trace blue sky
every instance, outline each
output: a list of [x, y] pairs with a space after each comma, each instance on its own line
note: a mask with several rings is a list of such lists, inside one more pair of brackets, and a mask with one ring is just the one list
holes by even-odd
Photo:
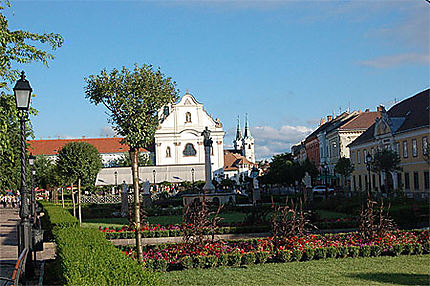
[[5, 11], [11, 29], [61, 33], [65, 40], [64, 46], [54, 52], [56, 59], [46, 68], [40, 64], [32, 64], [24, 67], [36, 95], [32, 103], [39, 113], [33, 120], [36, 138], [95, 137], [112, 133], [103, 108], [93, 106], [84, 97], [84, 78], [98, 73], [104, 68], [132, 67], [134, 63], [154, 65], [176, 81], [182, 95], [187, 88], [205, 107], [208, 112], [222, 121], [226, 130], [225, 145], [231, 144], [238, 114], [243, 119], [247, 112], [256, 142], [257, 159], [270, 157], [275, 153], [289, 151], [290, 146], [306, 136], [310, 131], [316, 128], [320, 118], [347, 109], [375, 109], [378, 104], [390, 105], [394, 99], [399, 100], [413, 95], [429, 87], [429, 50], [430, 5], [422, 1], [324, 1], [209, 1], [14, 1], [11, 8]]

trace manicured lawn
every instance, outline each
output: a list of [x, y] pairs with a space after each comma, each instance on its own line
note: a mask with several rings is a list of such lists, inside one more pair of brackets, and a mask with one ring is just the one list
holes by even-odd
[[224, 267], [212, 269], [195, 269], [183, 271], [177, 271], [161, 274], [162, 278], [167, 285], [429, 285], [430, 273], [430, 254], [420, 256], [381, 257], [363, 258], [329, 259], [317, 261], [256, 265], [247, 267], [235, 268]]
[[[98, 228], [100, 225], [111, 227], [120, 227], [127, 224], [127, 218], [97, 218], [93, 219], [83, 219], [83, 227], [94, 227]], [[173, 224], [178, 224], [182, 223], [182, 216], [152, 216], [147, 218], [148, 222], [151, 224], [158, 224], [162, 225]], [[241, 222], [245, 218], [246, 214], [237, 212], [230, 212], [224, 213], [218, 215], [224, 219], [221, 222], [229, 223], [234, 222]]]

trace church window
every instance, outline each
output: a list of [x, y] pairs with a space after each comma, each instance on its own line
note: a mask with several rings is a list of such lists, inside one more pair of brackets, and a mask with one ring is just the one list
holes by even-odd
[[248, 149], [251, 149], [251, 145], [248, 145]]
[[196, 156], [196, 151], [193, 145], [194, 144], [189, 143], [187, 145], [186, 143], [183, 153], [184, 156]]
[[191, 123], [192, 122], [191, 119], [191, 113], [190, 112], [186, 112], [185, 117], [185, 123]]
[[170, 147], [167, 147], [166, 150], [166, 157], [171, 157], [171, 151]]
[[212, 145], [211, 148], [211, 155], [214, 155], [214, 149]]

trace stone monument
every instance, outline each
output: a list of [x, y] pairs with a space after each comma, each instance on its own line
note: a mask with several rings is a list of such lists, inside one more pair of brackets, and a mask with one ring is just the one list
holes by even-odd
[[123, 217], [127, 216], [129, 211], [128, 206], [128, 187], [125, 181], [123, 181], [122, 189], [121, 194], [121, 216]]
[[203, 145], [204, 145], [205, 155], [205, 180], [206, 182], [203, 188], [204, 193], [211, 193], [215, 191], [215, 187], [212, 183], [212, 179], [211, 160], [210, 156], [211, 152], [211, 149], [213, 142], [210, 136], [210, 131], [207, 126], [205, 129], [201, 134], [204, 138]]

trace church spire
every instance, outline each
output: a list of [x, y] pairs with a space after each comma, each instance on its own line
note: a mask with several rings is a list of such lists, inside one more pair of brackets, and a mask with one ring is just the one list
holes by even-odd
[[243, 139], [242, 138], [242, 134], [240, 126], [240, 120], [238, 115], [237, 124], [236, 139], [237, 140]]
[[250, 131], [248, 119], [248, 114], [246, 113], [245, 129], [244, 133], [244, 137], [246, 138], [250, 137], [248, 138], [252, 138], [251, 132]]

